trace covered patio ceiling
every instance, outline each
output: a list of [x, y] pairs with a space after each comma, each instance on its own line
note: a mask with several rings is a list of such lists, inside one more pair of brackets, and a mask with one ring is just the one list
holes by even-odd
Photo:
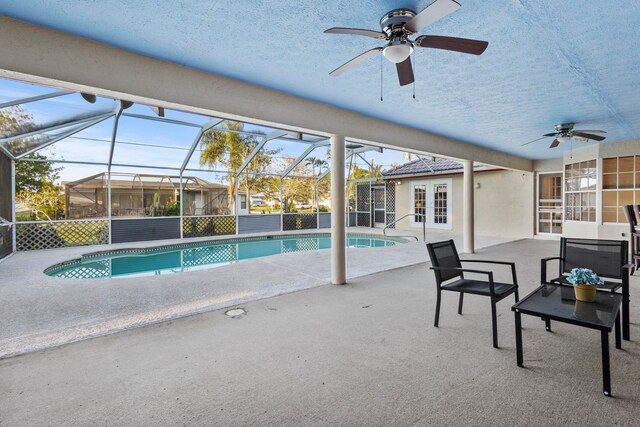
[[426, 28], [422, 33], [489, 40], [488, 50], [480, 57], [432, 49], [419, 49], [415, 56], [416, 100], [412, 98], [412, 86], [399, 87], [392, 63], [383, 62], [384, 102], [380, 102], [380, 60], [370, 59], [337, 79], [327, 73], [358, 54], [383, 43], [364, 37], [322, 34], [327, 27], [339, 26], [378, 29], [378, 20], [387, 11], [404, 6], [419, 11], [431, 1], [358, 1], [320, 2], [309, 0], [290, 2], [252, 1], [217, 2], [206, 7], [194, 0], [161, 3], [112, 0], [95, 3], [72, 1], [22, 2], [8, 0], [0, 5], [0, 14], [91, 39], [151, 57], [243, 81], [417, 129], [531, 159], [556, 158], [571, 147], [568, 143], [551, 150], [547, 139], [523, 147], [522, 144], [551, 131], [556, 123], [575, 122], [582, 128], [607, 130], [606, 143], [640, 138], [640, 111], [635, 104], [640, 94], [640, 86], [633, 70], [640, 68], [640, 56], [633, 54], [638, 39], [636, 25], [640, 18], [640, 3], [628, 0], [611, 3], [508, 0], [485, 2], [474, 0], [461, 1], [462, 9]]

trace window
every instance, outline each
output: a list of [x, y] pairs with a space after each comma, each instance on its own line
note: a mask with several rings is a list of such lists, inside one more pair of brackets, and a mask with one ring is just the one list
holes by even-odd
[[627, 156], [621, 157], [607, 158], [603, 159], [602, 176], [603, 181], [602, 202], [603, 223], [626, 223], [626, 218], [622, 209], [626, 205], [636, 204], [640, 203], [640, 156]]
[[246, 195], [240, 195], [241, 209], [247, 209], [247, 199]]
[[438, 184], [434, 186], [434, 224], [447, 224], [447, 217], [448, 219], [447, 210], [447, 184]]
[[415, 185], [414, 188], [414, 211], [415, 215], [414, 218], [414, 222], [419, 223], [425, 222], [426, 208], [426, 185]]
[[597, 175], [596, 160], [576, 163], [565, 165], [565, 208], [566, 220], [588, 222], [596, 222], [596, 195]]

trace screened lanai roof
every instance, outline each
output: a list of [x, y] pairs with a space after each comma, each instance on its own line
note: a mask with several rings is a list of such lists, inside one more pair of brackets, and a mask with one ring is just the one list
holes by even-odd
[[[144, 105], [114, 99], [3, 79], [0, 86], [0, 150], [15, 160], [44, 161], [29, 155], [47, 151], [46, 161], [104, 166], [106, 171], [112, 168], [138, 168], [161, 169], [176, 177], [192, 171], [234, 172], [238, 174], [249, 171], [263, 175], [298, 177], [325, 177], [329, 168], [330, 158], [326, 155], [329, 142], [327, 137], [305, 134], [246, 123], [233, 127], [225, 119]], [[249, 146], [245, 161], [239, 165], [231, 165], [227, 162], [230, 152], [221, 153], [218, 161], [201, 164], [202, 144], [204, 134], [215, 131], [242, 135]], [[346, 158], [353, 158], [362, 152], [382, 149], [355, 144], [347, 144]], [[310, 157], [325, 160], [324, 167], [313, 168], [313, 174], [304, 166]], [[261, 153], [269, 153], [270, 161], [266, 164], [256, 165]]]

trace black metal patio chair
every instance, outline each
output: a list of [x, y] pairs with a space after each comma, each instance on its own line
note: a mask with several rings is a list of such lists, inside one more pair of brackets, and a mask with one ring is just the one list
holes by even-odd
[[[509, 262], [482, 260], [460, 260], [453, 240], [433, 243], [426, 244], [435, 275], [437, 287], [437, 298], [434, 327], [438, 327], [442, 291], [451, 291], [459, 293], [458, 314], [462, 314], [464, 293], [490, 297], [491, 303], [492, 319], [493, 347], [498, 348], [496, 303], [514, 293], [516, 302], [519, 301], [515, 263]], [[493, 281], [493, 271], [488, 271], [465, 268], [461, 267], [463, 262], [470, 263], [481, 263], [507, 265], [511, 267], [513, 283], [502, 283]], [[465, 278], [465, 273], [483, 274], [487, 276], [487, 280]]]
[[[605, 280], [604, 284], [598, 289], [602, 291], [616, 292], [619, 288], [623, 297], [622, 308], [622, 331], [623, 339], [629, 340], [629, 278], [630, 272], [633, 268], [633, 264], [628, 263], [629, 248], [627, 240], [614, 240], [571, 238], [563, 237], [560, 241], [560, 256], [543, 258], [541, 262], [541, 284], [553, 283], [572, 286], [567, 277], [573, 268], [587, 268], [593, 271]], [[547, 279], [547, 263], [552, 260], [558, 260], [559, 269], [558, 276], [552, 279]], [[544, 319], [547, 325], [547, 330], [550, 330], [550, 323], [548, 319]]]
[[637, 231], [638, 225], [638, 218], [640, 218], [640, 205], [624, 205], [623, 211], [630, 227], [629, 238], [631, 254], [631, 262], [634, 266], [630, 273], [632, 275], [640, 266], [640, 232]]

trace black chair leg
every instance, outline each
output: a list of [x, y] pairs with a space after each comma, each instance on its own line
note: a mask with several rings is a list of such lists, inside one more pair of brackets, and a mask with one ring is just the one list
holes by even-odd
[[434, 326], [438, 328], [439, 322], [440, 305], [441, 301], [441, 291], [442, 290], [438, 289], [437, 296], [436, 308], [435, 313], [435, 317]]
[[519, 293], [517, 288], [514, 292], [515, 297], [515, 301], [516, 303], [519, 302]]
[[493, 342], [493, 346], [494, 348], [498, 348], [498, 340], [497, 323], [496, 304], [494, 300], [492, 299], [491, 303], [492, 317], [492, 326]]
[[549, 318], [545, 318], [545, 327], [546, 331], [551, 332], [551, 322]]
[[461, 292], [459, 296], [459, 301], [458, 314], [461, 315], [462, 315], [463, 303], [463, 299], [464, 293]]

